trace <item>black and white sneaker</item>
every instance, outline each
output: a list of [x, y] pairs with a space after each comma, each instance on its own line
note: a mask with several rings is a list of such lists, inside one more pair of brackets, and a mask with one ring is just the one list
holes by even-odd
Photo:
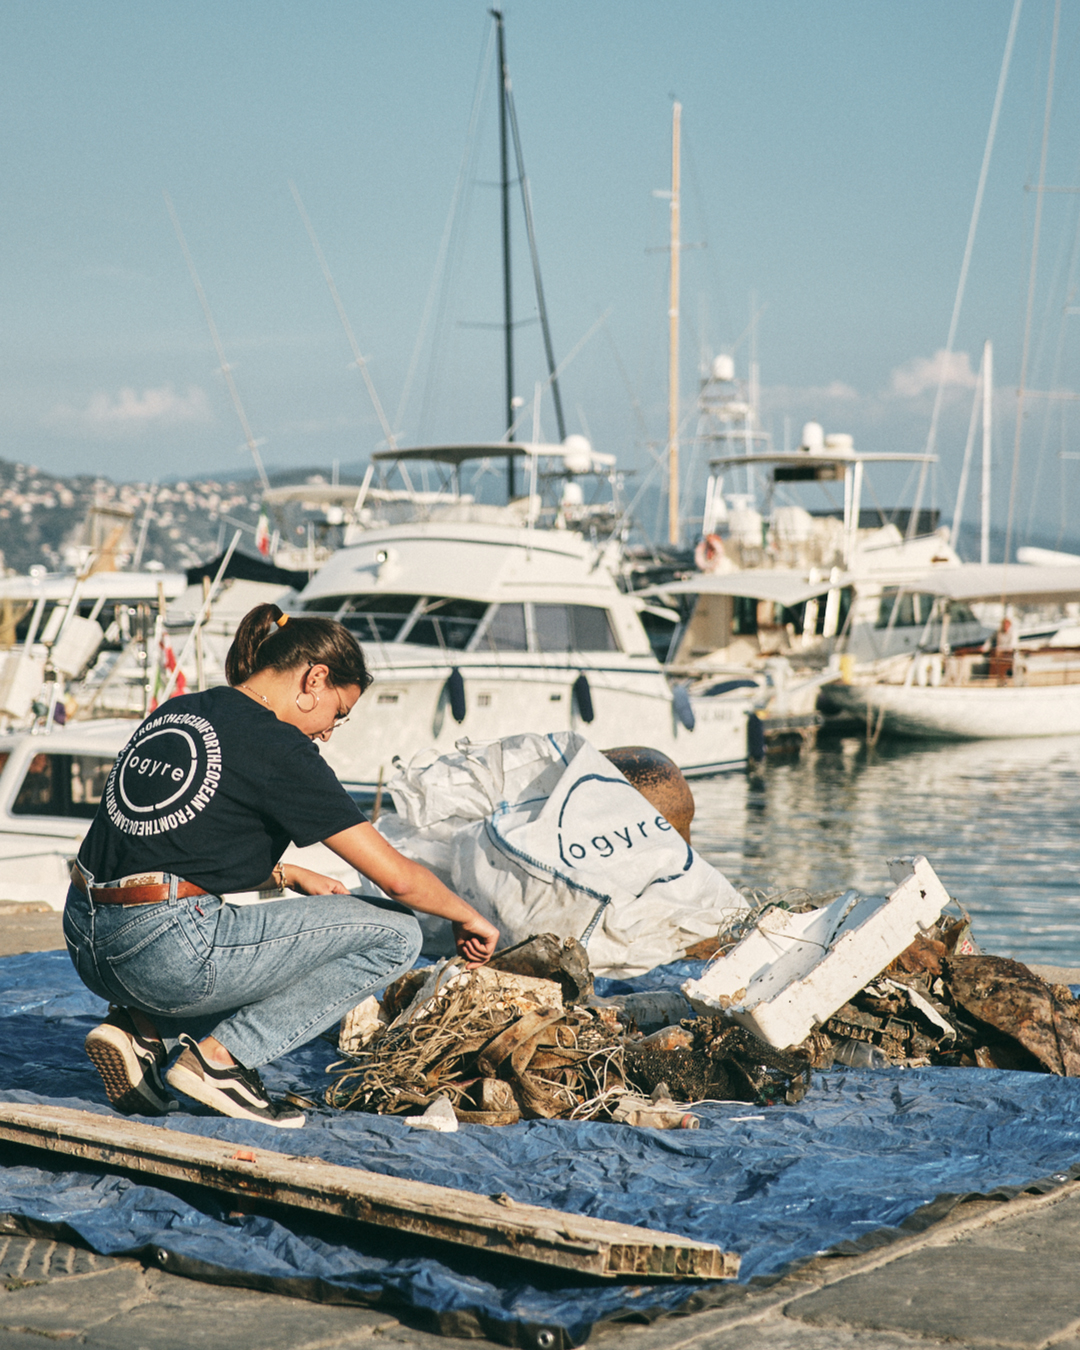
[[167, 1072], [166, 1077], [172, 1087], [224, 1116], [260, 1121], [281, 1128], [299, 1128], [305, 1124], [304, 1112], [284, 1103], [270, 1099], [257, 1072], [237, 1064], [227, 1067], [212, 1064], [204, 1058], [197, 1043], [190, 1036], [181, 1035], [180, 1040], [184, 1048], [179, 1058]]
[[111, 1006], [107, 1019], [88, 1034], [84, 1043], [87, 1054], [102, 1078], [111, 1105], [122, 1114], [160, 1115], [177, 1109], [177, 1103], [167, 1092], [160, 1074], [167, 1057], [163, 1042], [142, 1036], [124, 1007]]

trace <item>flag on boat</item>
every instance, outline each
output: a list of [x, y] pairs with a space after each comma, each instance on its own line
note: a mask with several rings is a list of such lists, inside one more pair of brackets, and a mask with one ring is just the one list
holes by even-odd
[[269, 556], [270, 550], [270, 537], [268, 519], [265, 512], [261, 512], [258, 521], [255, 534], [256, 549], [264, 556]]
[[159, 642], [158, 667], [153, 696], [151, 703], [151, 711], [157, 707], [162, 693], [175, 671], [176, 676], [169, 698], [185, 694], [188, 690], [185, 674], [178, 667], [177, 659], [168, 634], [163, 631]]

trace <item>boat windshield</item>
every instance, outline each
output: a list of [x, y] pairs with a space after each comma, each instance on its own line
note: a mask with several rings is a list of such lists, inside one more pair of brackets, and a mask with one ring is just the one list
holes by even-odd
[[372, 595], [329, 596], [311, 600], [305, 605], [305, 612], [334, 616], [361, 641], [402, 642], [451, 650], [463, 650], [469, 645], [488, 608], [487, 602], [460, 598], [381, 593]]
[[336, 618], [362, 642], [402, 643], [453, 651], [478, 650], [551, 653], [582, 652], [611, 652], [619, 649], [608, 611], [602, 606], [511, 602], [494, 605], [464, 598], [391, 594], [326, 596], [308, 601], [303, 612]]

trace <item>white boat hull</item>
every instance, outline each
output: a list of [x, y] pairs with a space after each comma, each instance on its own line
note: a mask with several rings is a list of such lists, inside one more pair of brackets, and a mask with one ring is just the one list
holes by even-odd
[[[478, 743], [527, 732], [578, 731], [599, 748], [643, 744], [669, 755], [687, 776], [701, 776], [744, 766], [747, 756], [747, 716], [753, 705], [745, 690], [723, 697], [690, 699], [695, 726], [689, 730], [677, 716], [668, 682], [658, 670], [634, 670], [631, 663], [584, 668], [593, 706], [593, 721], [586, 723], [572, 690], [584, 666], [550, 658], [540, 665], [532, 655], [498, 660], [456, 652], [454, 665], [430, 662], [418, 651], [415, 664], [404, 659], [393, 665], [372, 664], [376, 682], [355, 708], [348, 725], [338, 730], [323, 752], [342, 782], [357, 795], [369, 795], [391, 776], [396, 757], [406, 761], [421, 750], [451, 751], [462, 737]], [[460, 724], [453, 716], [447, 692], [447, 681], [455, 665], [464, 682], [465, 714]]]
[[829, 689], [830, 700], [856, 715], [876, 718], [884, 711], [883, 733], [916, 737], [961, 740], [1026, 738], [1080, 734], [1080, 684], [1002, 687], [907, 686], [878, 684], [874, 685], [833, 685]]

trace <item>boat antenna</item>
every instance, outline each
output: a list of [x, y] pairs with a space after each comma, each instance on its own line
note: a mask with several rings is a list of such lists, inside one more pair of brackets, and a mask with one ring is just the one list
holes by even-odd
[[389, 448], [397, 450], [397, 440], [388, 420], [372, 380], [367, 363], [360, 351], [358, 343], [317, 237], [295, 183], [291, 180], [289, 186], [299, 213], [308, 235], [351, 349], [355, 364], [363, 379]]
[[[508, 153], [508, 100], [509, 74], [506, 61], [504, 28], [502, 11], [494, 10], [489, 11], [496, 23], [499, 75], [499, 124], [501, 215], [503, 277], [503, 311], [506, 427], [505, 441], [512, 443], [514, 438], [515, 409], [514, 403], [513, 328], [512, 285], [511, 270], [510, 196]], [[506, 460], [508, 501], [515, 497], [515, 470], [514, 459], [511, 454]]]
[[169, 194], [165, 191], [163, 197], [205, 317], [219, 361], [221, 371], [223, 375], [244, 434], [246, 444], [252, 456], [263, 491], [269, 490], [270, 483], [259, 452], [258, 445], [247, 418], [228, 362], [204, 291]]
[[132, 570], [136, 571], [140, 569], [145, 548], [149, 525], [154, 514], [154, 505], [158, 491], [158, 484], [155, 480], [151, 485], [141, 523], [136, 547], [132, 561]]

